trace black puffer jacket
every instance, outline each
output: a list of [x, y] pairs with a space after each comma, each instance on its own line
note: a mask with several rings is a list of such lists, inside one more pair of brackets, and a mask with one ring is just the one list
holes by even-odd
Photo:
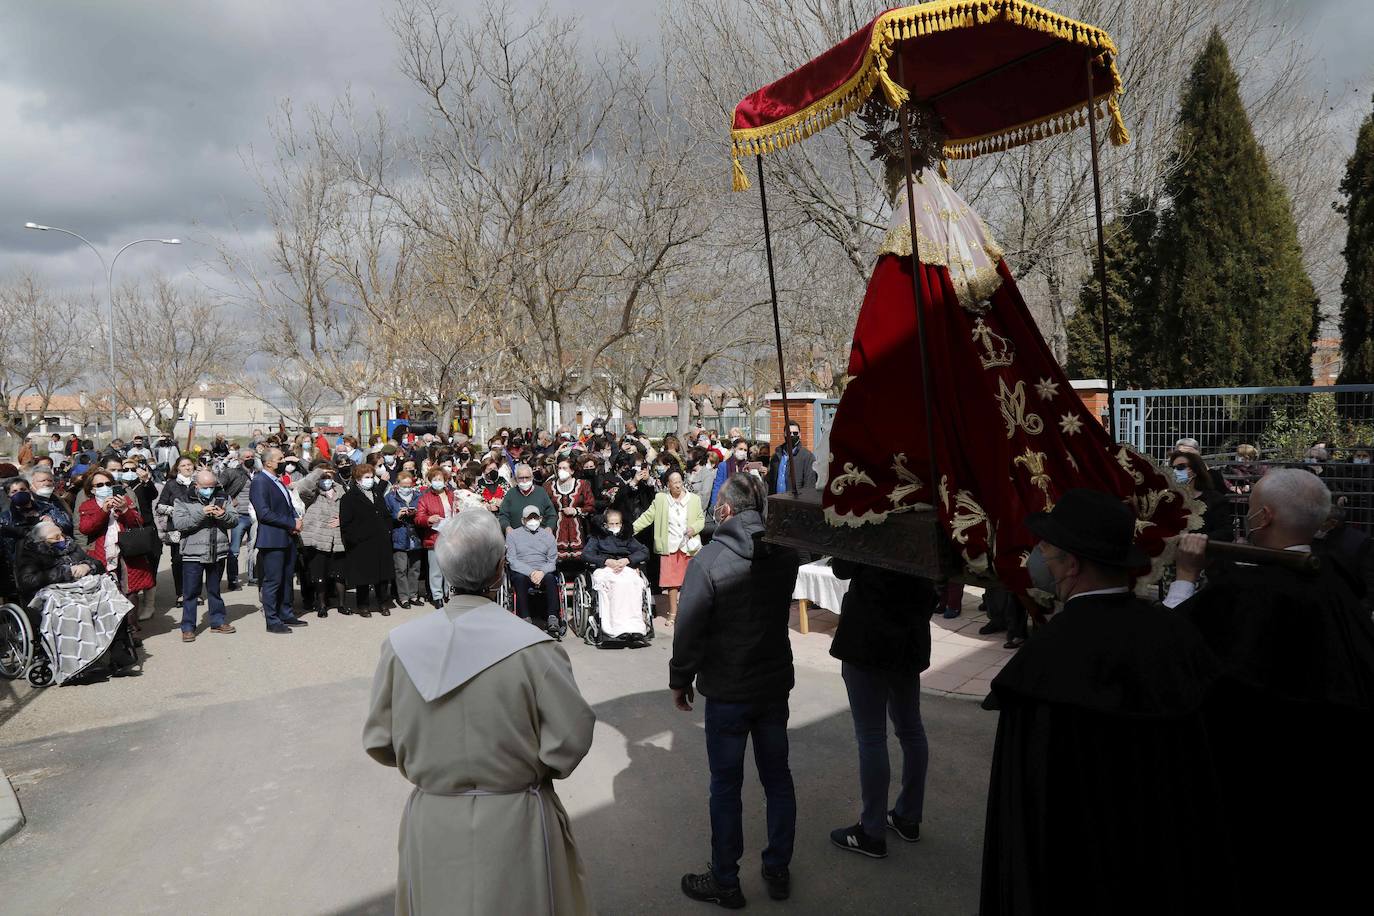
[[695, 677], [700, 694], [721, 702], [762, 702], [785, 699], [795, 682], [788, 630], [789, 615], [800, 559], [794, 550], [763, 543], [764, 520], [757, 511], [745, 511], [717, 528], [714, 539], [693, 558], [687, 569], [681, 594], [670, 665], [670, 688], [688, 688]]
[[15, 578], [25, 606], [39, 590], [50, 585], [75, 581], [71, 569], [78, 565], [87, 565], [91, 573], [102, 573], [102, 567], [88, 556], [70, 537], [65, 538], [65, 547], [60, 550], [53, 544], [36, 538], [32, 531], [19, 543], [15, 560]]
[[837, 559], [832, 561], [832, 570], [837, 578], [850, 580], [850, 586], [843, 600], [839, 624], [829, 654], [843, 661], [864, 668], [911, 674], [922, 672], [929, 667], [931, 651], [930, 619], [937, 603], [935, 587], [929, 580]]

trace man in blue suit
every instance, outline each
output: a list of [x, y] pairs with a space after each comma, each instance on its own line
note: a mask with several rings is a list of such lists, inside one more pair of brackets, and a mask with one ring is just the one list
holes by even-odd
[[297, 515], [289, 491], [279, 478], [283, 452], [276, 448], [270, 448], [262, 453], [261, 461], [265, 473], [256, 474], [251, 481], [250, 500], [257, 517], [258, 529], [256, 541], [261, 600], [268, 633], [289, 634], [292, 628], [307, 626], [307, 622], [296, 617], [292, 605], [292, 572], [294, 568], [295, 552], [293, 536], [301, 530], [301, 520]]

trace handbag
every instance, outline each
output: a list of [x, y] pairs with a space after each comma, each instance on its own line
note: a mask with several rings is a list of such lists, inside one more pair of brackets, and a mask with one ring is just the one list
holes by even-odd
[[118, 544], [120, 553], [126, 557], [134, 558], [151, 555], [157, 551], [160, 541], [157, 529], [153, 526], [144, 526], [120, 531]]

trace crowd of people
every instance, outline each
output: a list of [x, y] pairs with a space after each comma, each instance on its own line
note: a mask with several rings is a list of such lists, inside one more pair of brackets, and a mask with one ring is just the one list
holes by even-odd
[[[223, 594], [256, 585], [267, 631], [283, 635], [331, 614], [370, 617], [421, 604], [442, 608], [452, 591], [433, 555], [439, 528], [465, 510], [488, 512], [507, 537], [507, 560], [516, 613], [561, 637], [567, 626], [554, 588], [539, 588], [545, 577], [574, 564], [586, 568], [612, 622], [639, 616], [638, 599], [644, 586], [667, 592], [665, 625], [675, 622], [678, 593], [688, 561], [701, 547], [709, 513], [727, 476], [742, 470], [780, 491], [789, 484], [788, 460], [796, 476], [815, 486], [814, 460], [793, 426], [789, 449], [748, 442], [739, 431], [697, 428], [653, 442], [631, 420], [618, 435], [599, 418], [577, 430], [565, 425], [549, 430], [503, 428], [482, 442], [463, 434], [413, 433], [403, 425], [388, 439], [278, 431], [234, 440], [223, 435], [183, 453], [171, 436], [116, 438], [103, 448], [75, 436], [23, 442], [15, 464], [0, 464], [0, 588], [7, 599], [27, 604], [41, 585], [103, 569], [137, 608], [127, 621], [137, 645], [143, 625], [154, 615], [158, 571], [169, 565], [182, 640], [236, 631], [226, 616]], [[28, 543], [30, 556], [46, 556], [49, 570], [22, 581], [17, 573]], [[53, 541], [40, 521], [49, 521], [63, 536]]]

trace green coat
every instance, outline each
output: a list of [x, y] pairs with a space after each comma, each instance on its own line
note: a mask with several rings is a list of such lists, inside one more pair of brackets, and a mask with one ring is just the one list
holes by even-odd
[[[636, 534], [652, 525], [654, 529], [654, 552], [659, 555], [668, 555], [668, 520], [670, 495], [664, 491], [657, 494], [652, 505], [633, 522], [633, 529]], [[687, 525], [699, 538], [705, 525], [705, 517], [700, 498], [695, 493], [687, 492]], [[687, 551], [684, 543], [683, 551], [690, 554], [696, 551]]]

